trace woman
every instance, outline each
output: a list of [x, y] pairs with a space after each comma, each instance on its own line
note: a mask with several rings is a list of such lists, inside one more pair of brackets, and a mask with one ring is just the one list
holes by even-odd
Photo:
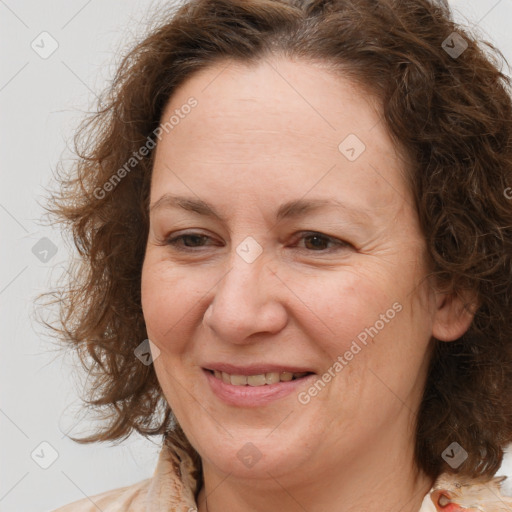
[[73, 503], [59, 511], [119, 510], [280, 511], [355, 511], [508, 510], [512, 501], [500, 494], [501, 479], [494, 478], [512, 434], [512, 326], [509, 320], [512, 292], [512, 204], [505, 191], [512, 181], [512, 106], [508, 79], [473, 37], [452, 22], [447, 5], [426, 0], [288, 0], [196, 0], [179, 7], [124, 59], [98, 114], [87, 125], [74, 176], [63, 180], [62, 193], [54, 198], [52, 211], [70, 227], [83, 261], [60, 300], [65, 312], [60, 329], [65, 343], [73, 343], [94, 380], [88, 403], [111, 410], [105, 429], [77, 442], [119, 440], [134, 430], [147, 436], [163, 434], [164, 444], [153, 478]]

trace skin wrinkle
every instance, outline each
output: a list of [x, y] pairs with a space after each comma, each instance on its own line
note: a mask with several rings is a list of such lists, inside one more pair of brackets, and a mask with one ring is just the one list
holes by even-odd
[[[335, 104], [344, 106], [334, 131], [300, 97], [289, 94], [289, 88], [265, 62], [256, 67], [229, 66], [207, 89], [203, 88], [219, 70], [216, 66], [189, 79], [165, 107], [170, 111], [193, 94], [201, 106], [157, 145], [151, 188], [151, 205], [164, 193], [193, 194], [213, 204], [227, 219], [226, 224], [187, 212], [152, 216], [142, 275], [142, 301], [148, 336], [162, 352], [153, 363], [162, 389], [179, 422], [203, 458], [205, 487], [200, 493], [200, 512], [204, 512], [204, 493], [215, 491], [209, 498], [209, 511], [278, 509], [287, 512], [305, 509], [312, 512], [329, 509], [335, 504], [340, 512], [396, 510], [397, 503], [409, 503], [402, 512], [416, 512], [433, 481], [417, 470], [413, 463], [414, 423], [425, 380], [432, 334], [442, 337], [442, 322], [452, 323], [449, 307], [424, 284], [417, 286], [426, 271], [422, 257], [425, 246], [411, 198], [401, 172], [401, 162], [374, 109], [347, 82], [322, 73], [306, 64], [281, 60], [274, 63], [283, 76], [293, 75], [306, 96], [320, 98], [315, 108], [333, 113]], [[317, 397], [304, 407], [292, 395], [260, 408], [238, 408], [226, 405], [213, 395], [200, 368], [209, 361], [281, 361], [309, 365], [319, 375], [347, 350], [352, 340], [398, 300], [403, 308]], [[345, 249], [320, 256], [287, 246], [293, 232], [305, 230], [324, 232], [333, 224], [329, 213], [278, 224], [269, 232], [271, 214], [284, 200], [333, 195], [340, 200], [345, 196], [372, 210], [377, 229], [366, 237], [359, 232], [358, 250]], [[192, 253], [174, 250], [160, 242], [170, 231], [201, 231], [224, 242]], [[348, 162], [335, 148], [346, 133], [357, 133], [364, 141], [367, 149], [356, 162]], [[234, 250], [250, 234], [265, 248], [259, 258], [249, 265]], [[236, 453], [249, 441], [261, 451], [263, 459], [250, 469], [241, 465]], [[454, 323], [453, 330], [460, 335], [469, 325], [470, 318]], [[288, 133], [274, 132], [276, 121], [293, 128]], [[374, 489], [373, 497], [361, 492], [361, 480]], [[343, 223], [328, 234], [343, 239]], [[257, 91], [255, 101], [245, 102], [247, 91]], [[308, 466], [308, 485], [299, 468]], [[240, 143], [233, 140], [232, 132], [238, 132]], [[247, 133], [258, 140], [246, 141]], [[255, 149], [265, 147], [265, 156]], [[369, 165], [379, 168], [379, 176]], [[318, 143], [323, 138], [332, 144]]]
[[[186, 452], [198, 468], [206, 461], [206, 490], [212, 498], [210, 511], [269, 509], [269, 503], [321, 512], [343, 506], [372, 511], [369, 503], [355, 503], [362, 481], [373, 489], [381, 511], [392, 488], [403, 512], [425, 491], [392, 477], [403, 472], [409, 479], [417, 467], [433, 480], [451, 468], [441, 455], [454, 441], [467, 451], [467, 458], [456, 470], [459, 477], [493, 476], [499, 469], [506, 445], [512, 441], [512, 402], [507, 399], [512, 383], [511, 322], [512, 191], [512, 123], [511, 80], [500, 71], [507, 61], [494, 45], [475, 36], [468, 26], [455, 24], [447, 4], [422, 0], [283, 2], [271, 0], [199, 0], [155, 13], [153, 29], [123, 57], [96, 110], [87, 114], [74, 137], [76, 159], [59, 162], [58, 189], [49, 193], [47, 210], [65, 229], [80, 257], [69, 263], [66, 279], [37, 298], [60, 311], [49, 324], [62, 348], [74, 351], [87, 378], [84, 396], [88, 408], [100, 412], [97, 428], [71, 440], [84, 443], [124, 440], [134, 431], [146, 437], [165, 435]], [[354, 337], [368, 330], [391, 304], [404, 306], [306, 407], [297, 402], [247, 411], [220, 403], [201, 382], [201, 368], [216, 359], [234, 363], [291, 361], [320, 374], [343, 355]], [[274, 224], [275, 209], [286, 199], [321, 195], [356, 200], [372, 210], [380, 226], [369, 236], [340, 216], [327, 214]], [[194, 194], [212, 203], [227, 219], [217, 222], [174, 212], [148, 219], [147, 207], [164, 191]], [[302, 229], [325, 232], [350, 241], [357, 249], [322, 253], [297, 246]], [[163, 241], [177, 229], [199, 229], [213, 237], [205, 251], [179, 252]], [[244, 474], [235, 453], [249, 439], [264, 455], [256, 468]], [[348, 133], [356, 134], [368, 147], [351, 163], [336, 148]], [[247, 235], [254, 236], [264, 252], [249, 266], [236, 251]], [[162, 351], [160, 367], [142, 364], [137, 355], [151, 337]], [[455, 30], [469, 45], [456, 59], [442, 40]], [[413, 407], [424, 377], [422, 360], [432, 355], [420, 411]], [[395, 446], [411, 438], [409, 424], [417, 415], [414, 454]], [[122, 490], [113, 507], [121, 507], [138, 486]], [[296, 479], [307, 466], [309, 488]], [[427, 283], [422, 255], [432, 261]], [[78, 509], [90, 511], [95, 506], [88, 497]], [[462, 304], [476, 314], [471, 326]], [[154, 161], [157, 181], [149, 198]], [[378, 484], [390, 477], [382, 497]], [[382, 456], [383, 446], [397, 461]], [[367, 473], [371, 467], [385, 476]]]

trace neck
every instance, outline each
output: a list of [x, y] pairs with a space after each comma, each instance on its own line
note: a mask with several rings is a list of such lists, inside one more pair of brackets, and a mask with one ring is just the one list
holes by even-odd
[[413, 462], [412, 450], [402, 450], [398, 445], [403, 442], [405, 436], [395, 435], [390, 444], [388, 439], [380, 443], [383, 450], [379, 452], [365, 447], [364, 453], [351, 455], [349, 462], [339, 460], [332, 466], [326, 467], [324, 459], [308, 465], [307, 472], [298, 468], [292, 471], [290, 476], [271, 477], [271, 472], [262, 471], [261, 478], [245, 479], [221, 473], [207, 461], [203, 461], [204, 485], [199, 494], [197, 502], [199, 512], [217, 512], [225, 510], [249, 512], [261, 512], [271, 510], [280, 510], [280, 512], [324, 512], [329, 509], [339, 512], [354, 512], [363, 510], [367, 512], [418, 512], [425, 496], [433, 485], [433, 481], [423, 473], [417, 470]]

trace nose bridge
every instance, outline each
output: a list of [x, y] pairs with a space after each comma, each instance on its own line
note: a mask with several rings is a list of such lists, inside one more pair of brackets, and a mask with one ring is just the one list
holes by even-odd
[[266, 265], [267, 259], [262, 252], [257, 255], [254, 246], [247, 242], [243, 242], [232, 251], [229, 263], [229, 270], [219, 285], [215, 299], [228, 302], [224, 306], [235, 308], [242, 306], [249, 308], [257, 308], [263, 305], [268, 296], [269, 290], [268, 276], [269, 270]]
[[205, 315], [205, 321], [218, 336], [226, 341], [241, 342], [252, 334], [258, 332], [275, 332], [281, 328], [285, 319], [285, 313], [276, 293], [276, 278], [268, 265], [268, 257], [263, 251], [263, 247], [253, 239], [246, 239], [232, 249], [230, 256], [228, 270], [215, 288], [211, 302]]
[[[266, 280], [265, 276], [269, 271], [267, 264], [270, 256], [268, 249], [264, 250], [265, 241], [262, 236], [258, 237], [259, 241], [251, 235], [247, 235], [242, 240], [237, 243], [233, 244], [229, 259], [229, 272], [225, 277], [224, 281], [230, 281], [225, 283], [228, 287], [235, 286], [234, 290], [230, 289], [230, 293], [239, 291], [242, 294], [250, 294], [251, 290], [255, 299], [258, 292], [259, 284], [262, 284], [262, 292]], [[238, 290], [238, 286], [243, 286], [246, 288]]]

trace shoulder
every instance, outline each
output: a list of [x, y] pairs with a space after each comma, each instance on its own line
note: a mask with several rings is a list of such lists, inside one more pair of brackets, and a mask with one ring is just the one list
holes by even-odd
[[139, 512], [167, 510], [196, 510], [195, 493], [198, 486], [198, 477], [199, 469], [195, 464], [194, 460], [186, 450], [172, 442], [172, 438], [166, 438], [160, 452], [157, 464], [152, 477], [131, 485], [107, 491], [88, 497], [83, 498], [54, 510], [50, 512]]
[[147, 501], [148, 490], [151, 483], [151, 478], [150, 478], [134, 484], [110, 490], [88, 497], [83, 498], [54, 510], [50, 512], [98, 512], [99, 509], [103, 512], [145, 512]]

